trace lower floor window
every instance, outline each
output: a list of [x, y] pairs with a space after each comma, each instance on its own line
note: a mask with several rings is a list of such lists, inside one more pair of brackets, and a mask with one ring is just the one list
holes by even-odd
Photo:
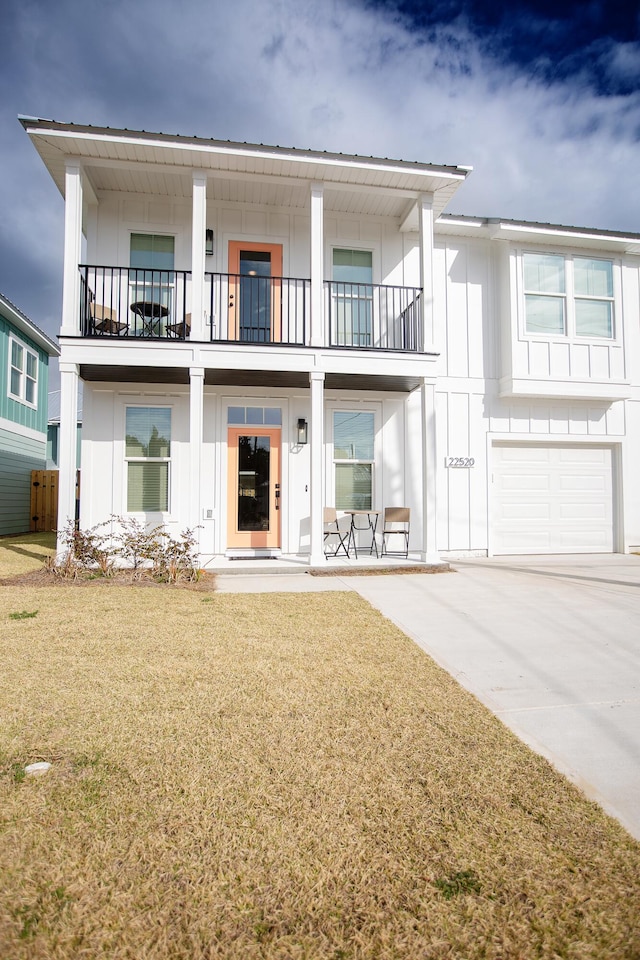
[[371, 509], [373, 504], [374, 419], [374, 414], [370, 412], [334, 411], [333, 435], [335, 482], [335, 505], [337, 509]]
[[126, 407], [126, 430], [125, 455], [127, 462], [127, 512], [167, 512], [169, 507], [169, 480], [171, 429], [171, 408], [153, 407]]

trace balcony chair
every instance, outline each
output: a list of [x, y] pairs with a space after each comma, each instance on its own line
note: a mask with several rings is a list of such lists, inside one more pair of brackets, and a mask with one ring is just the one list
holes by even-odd
[[184, 339], [190, 334], [191, 324], [191, 313], [185, 313], [183, 321], [176, 323], [167, 325], [167, 329], [175, 338]]
[[[335, 557], [342, 551], [347, 558], [349, 557], [348, 545], [350, 536], [350, 529], [343, 530], [340, 526], [340, 522], [337, 516], [337, 510], [333, 507], [325, 507], [323, 512], [324, 532], [324, 551], [326, 557]], [[335, 547], [335, 549], [327, 549], [327, 547]], [[334, 543], [329, 543], [333, 538]]]
[[96, 303], [93, 299], [90, 303], [90, 313], [93, 330], [101, 333], [118, 334], [123, 330], [128, 330], [128, 324], [119, 322], [117, 318], [117, 311], [104, 305]]
[[[384, 509], [383, 519], [382, 542], [382, 556], [395, 556], [408, 558], [408, 551], [410, 527], [410, 508], [404, 507], [388, 507]], [[398, 538], [402, 538], [404, 545], [404, 550], [389, 550], [387, 544], [387, 538], [391, 537]]]

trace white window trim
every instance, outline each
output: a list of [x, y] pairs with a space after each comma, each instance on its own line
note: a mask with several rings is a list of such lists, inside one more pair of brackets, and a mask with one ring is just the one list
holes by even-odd
[[[544, 342], [555, 340], [561, 342], [604, 344], [620, 343], [621, 338], [620, 304], [621, 302], [620, 261], [611, 257], [591, 255], [589, 250], [568, 252], [555, 249], [526, 248], [517, 251], [518, 277], [520, 287], [521, 335], [528, 340]], [[565, 291], [556, 293], [548, 293], [526, 290], [524, 278], [524, 257], [529, 254], [563, 257], [565, 269]], [[574, 263], [575, 259], [584, 259], [601, 261], [612, 264], [613, 295], [609, 297], [599, 297], [576, 294], [574, 286]], [[564, 304], [565, 331], [556, 333], [536, 333], [527, 330], [526, 299], [527, 294], [562, 299]], [[608, 302], [612, 304], [612, 329], [611, 336], [602, 336], [578, 334], [576, 330], [575, 300], [591, 300], [597, 302]]]
[[[7, 394], [9, 398], [30, 408], [36, 410], [38, 406], [39, 366], [39, 358], [38, 353], [13, 334], [10, 333], [8, 347], [8, 365]], [[20, 394], [14, 394], [11, 389], [12, 371], [19, 369], [14, 367], [12, 361], [12, 345], [14, 342], [23, 350], [24, 366], [20, 373]], [[27, 377], [27, 355], [33, 356], [35, 360], [35, 379]], [[32, 402], [26, 399], [26, 387], [27, 379], [33, 380], [34, 386], [34, 401]]]
[[[170, 438], [170, 456], [158, 458], [126, 456], [126, 422], [128, 409], [168, 409], [171, 413], [171, 429], [172, 435], [174, 428], [174, 407], [170, 404], [157, 403], [150, 401], [145, 403], [135, 403], [125, 402], [123, 409], [124, 418], [123, 431], [124, 442], [123, 446], [124, 460], [124, 480], [123, 503], [125, 508], [123, 512], [127, 516], [141, 518], [149, 515], [160, 516], [164, 519], [171, 516], [172, 490], [172, 445], [174, 441]], [[129, 474], [128, 467], [129, 463], [167, 463], [167, 510], [128, 510], [128, 478]]]
[[[371, 510], [379, 509], [380, 492], [378, 485], [380, 474], [379, 466], [381, 462], [380, 435], [380, 421], [381, 411], [379, 406], [374, 403], [355, 403], [329, 401], [326, 406], [327, 419], [325, 423], [327, 458], [327, 503], [335, 505], [336, 493], [335, 482], [336, 464], [371, 464]], [[369, 460], [359, 460], [335, 459], [334, 454], [334, 415], [337, 412], [369, 413], [374, 415], [374, 441], [373, 458]], [[339, 512], [343, 512], [343, 508], [337, 508]]]

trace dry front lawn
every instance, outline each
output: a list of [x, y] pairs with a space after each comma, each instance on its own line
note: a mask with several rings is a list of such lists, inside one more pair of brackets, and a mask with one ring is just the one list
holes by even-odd
[[[640, 954], [640, 845], [525, 746], [405, 637], [354, 594], [218, 595], [168, 589], [0, 587], [0, 958], [24, 960], [199, 960], [203, 958], [438, 958], [637, 959]], [[24, 765], [39, 760], [53, 763], [48, 775], [25, 778]]]

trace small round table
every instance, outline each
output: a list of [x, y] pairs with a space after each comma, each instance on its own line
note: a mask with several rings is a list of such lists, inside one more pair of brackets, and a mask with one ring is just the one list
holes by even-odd
[[168, 307], [161, 303], [154, 301], [148, 301], [144, 300], [135, 302], [130, 305], [130, 311], [142, 320], [142, 336], [157, 336], [162, 335], [162, 321], [168, 316], [169, 312]]
[[[343, 512], [351, 517], [351, 525], [349, 535], [349, 550], [352, 542], [356, 560], [358, 557], [356, 539], [356, 533], [363, 531], [370, 531], [371, 535], [371, 542], [369, 546], [369, 555], [371, 556], [374, 552], [377, 559], [379, 556], [376, 539], [376, 531], [378, 519], [381, 511], [372, 509], [348, 509]], [[367, 521], [366, 525], [357, 525], [357, 517], [366, 517]]]

